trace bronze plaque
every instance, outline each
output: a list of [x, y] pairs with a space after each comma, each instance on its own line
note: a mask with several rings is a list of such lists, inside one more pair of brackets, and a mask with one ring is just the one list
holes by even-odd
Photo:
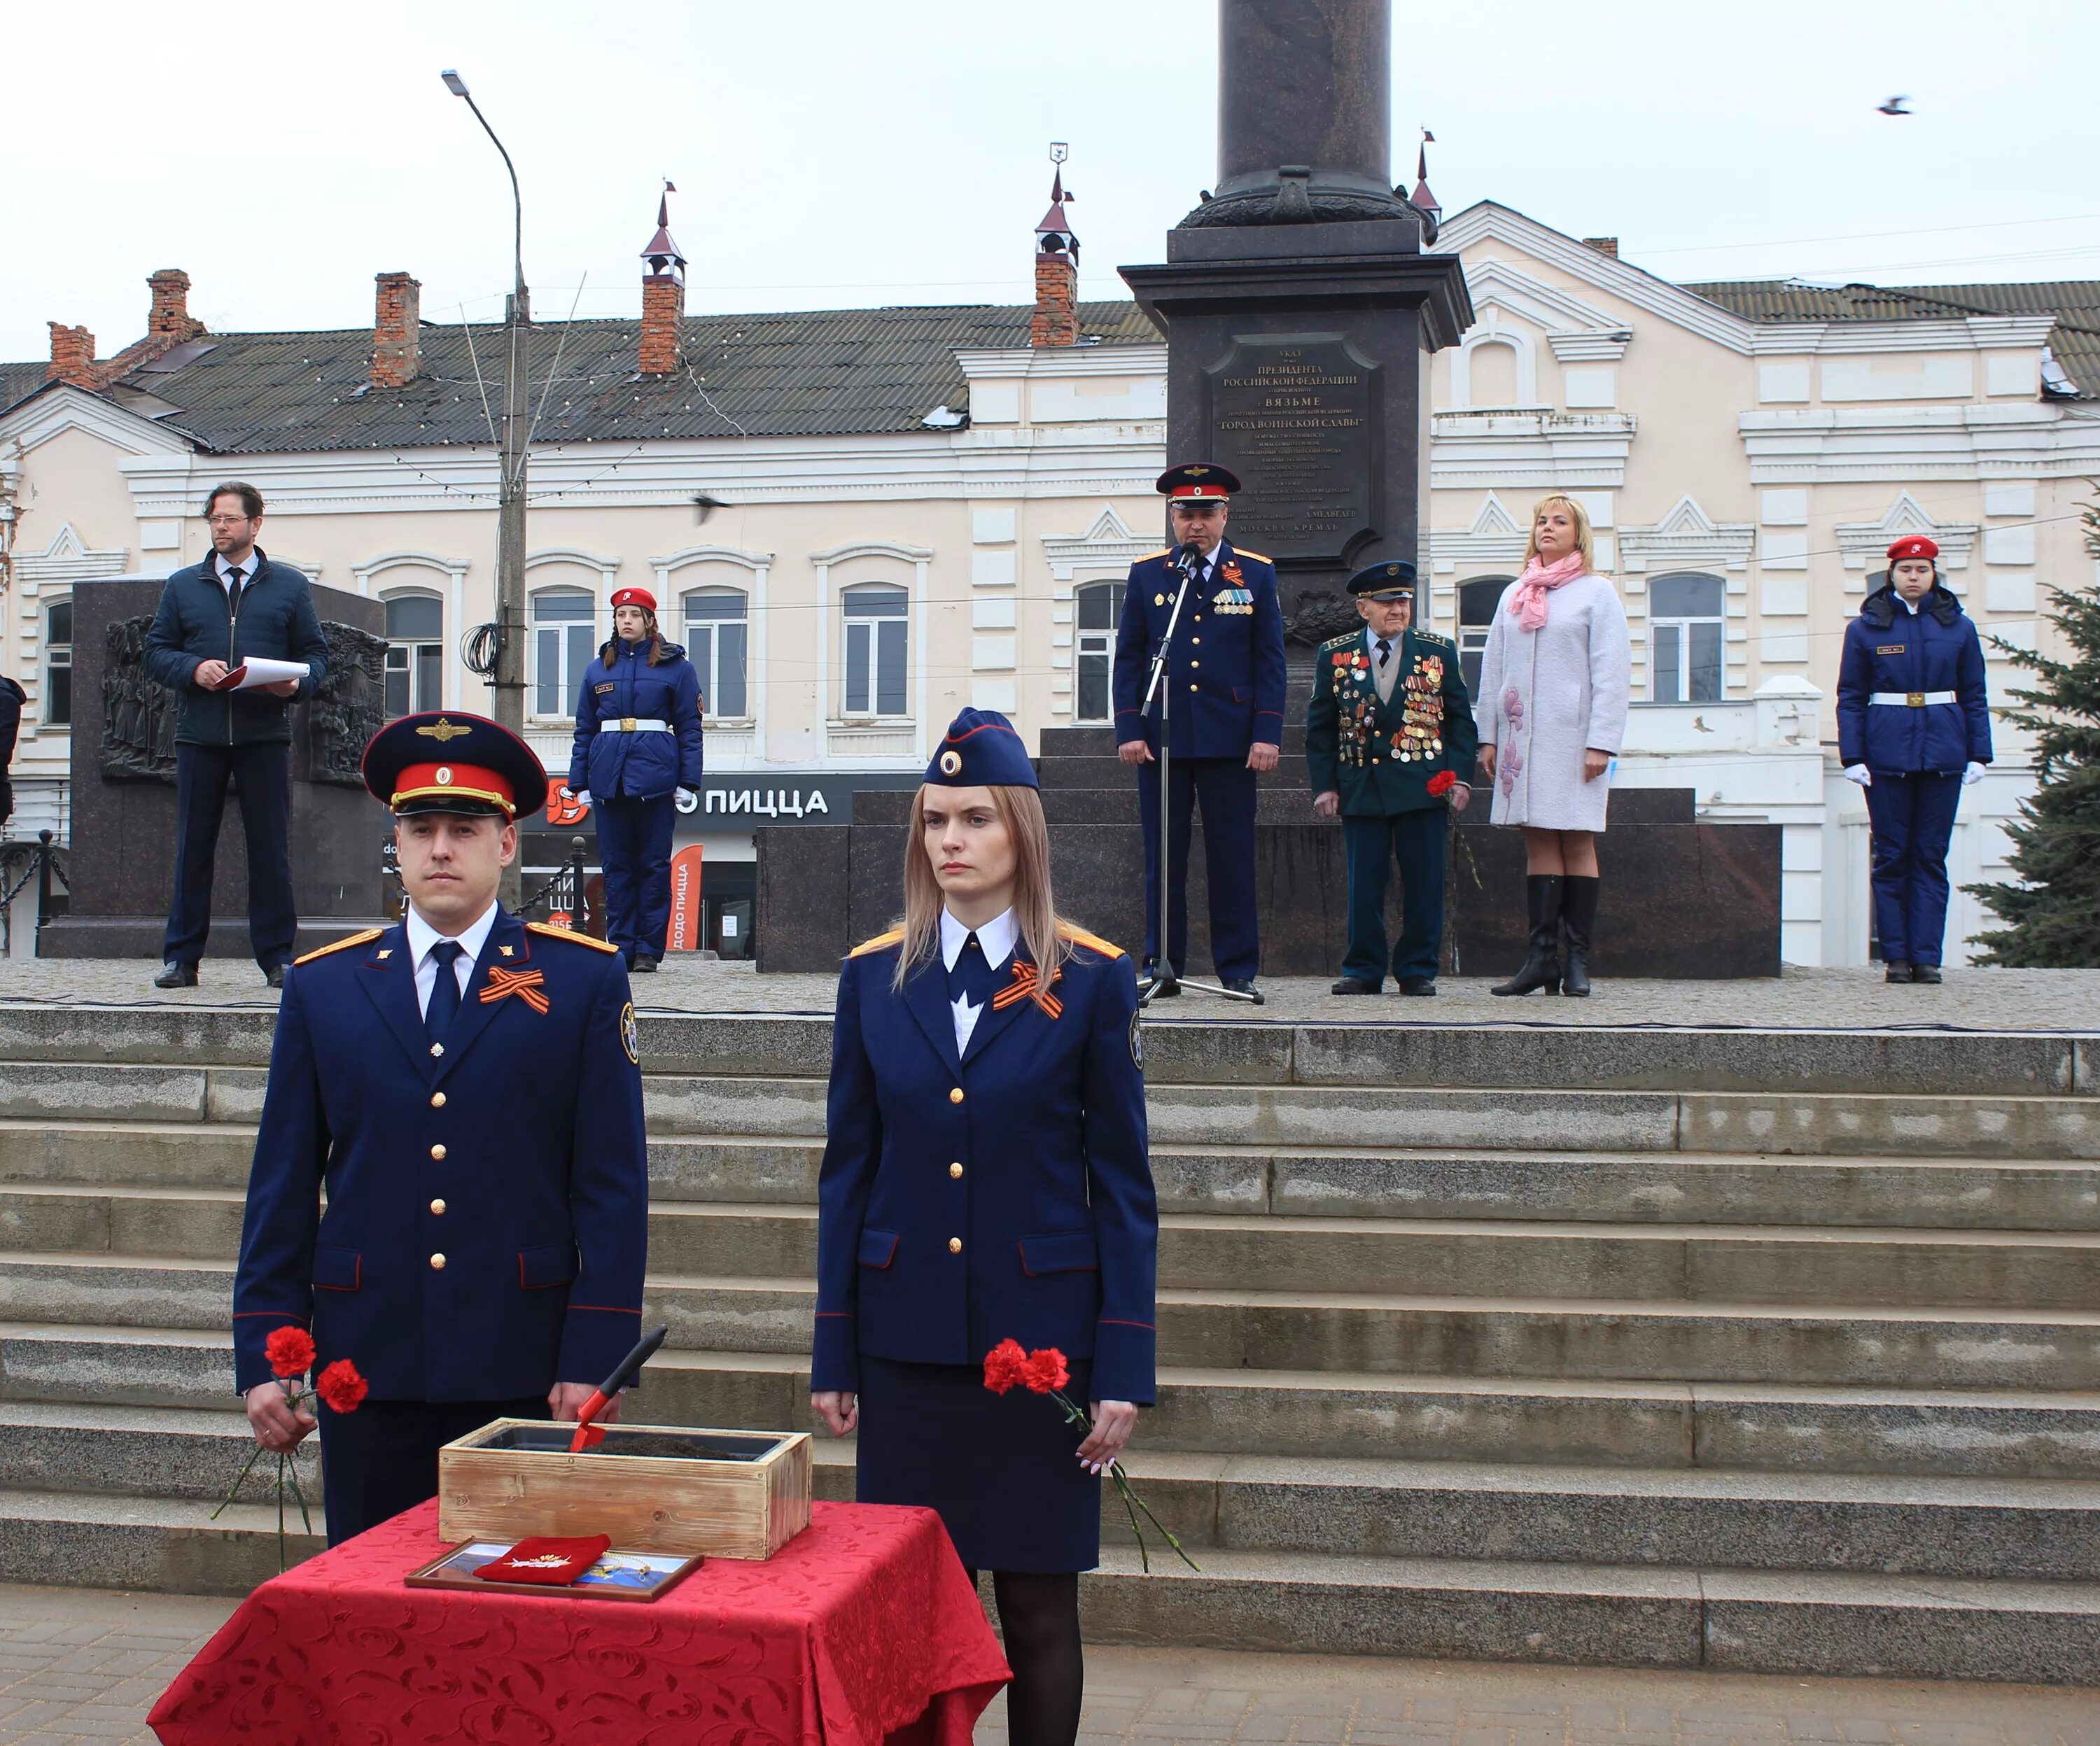
[[1342, 563], [1353, 542], [1374, 530], [1372, 507], [1382, 447], [1379, 366], [1360, 355], [1341, 334], [1238, 335], [1224, 359], [1205, 373], [1211, 457], [1238, 474], [1243, 487], [1231, 505], [1230, 537], [1237, 543], [1277, 558]]

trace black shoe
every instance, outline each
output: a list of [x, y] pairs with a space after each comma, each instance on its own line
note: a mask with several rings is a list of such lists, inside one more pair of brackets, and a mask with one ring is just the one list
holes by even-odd
[[1493, 985], [1490, 993], [1500, 996], [1524, 995], [1540, 988], [1551, 994], [1560, 993], [1562, 975], [1560, 960], [1560, 929], [1563, 898], [1564, 876], [1531, 875], [1526, 879], [1527, 904], [1530, 923], [1529, 954], [1524, 964], [1510, 981]]
[[285, 986], [285, 967], [282, 963], [267, 968], [263, 972], [267, 984], [272, 988], [280, 990]]
[[1399, 979], [1399, 991], [1401, 995], [1412, 997], [1435, 997], [1438, 992], [1434, 978], [1414, 977]]
[[1332, 985], [1330, 994], [1341, 996], [1374, 996], [1382, 993], [1382, 983], [1348, 976], [1344, 976]]
[[1257, 1006], [1265, 1004], [1264, 998], [1256, 987], [1254, 979], [1250, 977], [1221, 978], [1221, 985], [1229, 992], [1251, 996], [1251, 1003]]
[[1937, 985], [1943, 983], [1943, 976], [1939, 965], [1919, 963], [1913, 966], [1910, 979], [1916, 983]]
[[1917, 979], [1912, 965], [1907, 961], [1894, 960], [1886, 964], [1884, 980], [1890, 984], [1906, 984], [1912, 982]]
[[160, 989], [170, 989], [196, 986], [198, 982], [198, 970], [196, 963], [170, 960], [165, 963], [160, 973], [153, 979], [152, 985]]
[[657, 957], [647, 955], [638, 955], [631, 968], [633, 973], [653, 973], [658, 972], [660, 961]]
[[1587, 967], [1601, 883], [1599, 876], [1566, 875], [1563, 892], [1562, 917], [1566, 938], [1565, 966], [1561, 991], [1565, 997], [1587, 998], [1592, 989]]

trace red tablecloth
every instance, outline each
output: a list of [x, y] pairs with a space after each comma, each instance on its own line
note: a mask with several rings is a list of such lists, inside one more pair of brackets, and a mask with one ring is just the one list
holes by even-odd
[[409, 1588], [401, 1579], [443, 1552], [433, 1501], [284, 1574], [259, 1588], [175, 1680], [148, 1717], [163, 1746], [699, 1746], [699, 1742], [805, 1746], [968, 1746], [973, 1722], [1010, 1673], [938, 1516], [928, 1510], [817, 1502], [811, 1527], [765, 1563], [711, 1559], [661, 1600], [646, 1604]]

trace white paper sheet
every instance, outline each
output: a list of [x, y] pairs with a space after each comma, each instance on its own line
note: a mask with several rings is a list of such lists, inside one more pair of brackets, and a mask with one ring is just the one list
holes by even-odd
[[214, 689], [225, 691], [254, 689], [290, 680], [303, 680], [310, 675], [310, 666], [307, 663], [256, 658], [251, 658], [229, 671], [225, 681]]

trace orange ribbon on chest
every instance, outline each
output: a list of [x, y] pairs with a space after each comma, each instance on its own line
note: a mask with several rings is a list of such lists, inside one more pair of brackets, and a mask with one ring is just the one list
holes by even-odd
[[550, 1003], [544, 990], [544, 973], [539, 970], [512, 970], [492, 965], [489, 969], [488, 984], [479, 992], [479, 1000], [483, 1003], [494, 1003], [515, 994], [536, 1012], [543, 1015], [549, 1011]]
[[[1039, 977], [1038, 967], [1031, 962], [1017, 959], [1012, 965], [1013, 984], [994, 994], [991, 1003], [995, 1010], [1003, 1010], [1021, 1001], [1035, 999]], [[1053, 1020], [1061, 1016], [1061, 1003], [1052, 994], [1047, 994], [1043, 1003], [1047, 1015]], [[1053, 988], [1060, 977], [1053, 974], [1051, 985]]]

